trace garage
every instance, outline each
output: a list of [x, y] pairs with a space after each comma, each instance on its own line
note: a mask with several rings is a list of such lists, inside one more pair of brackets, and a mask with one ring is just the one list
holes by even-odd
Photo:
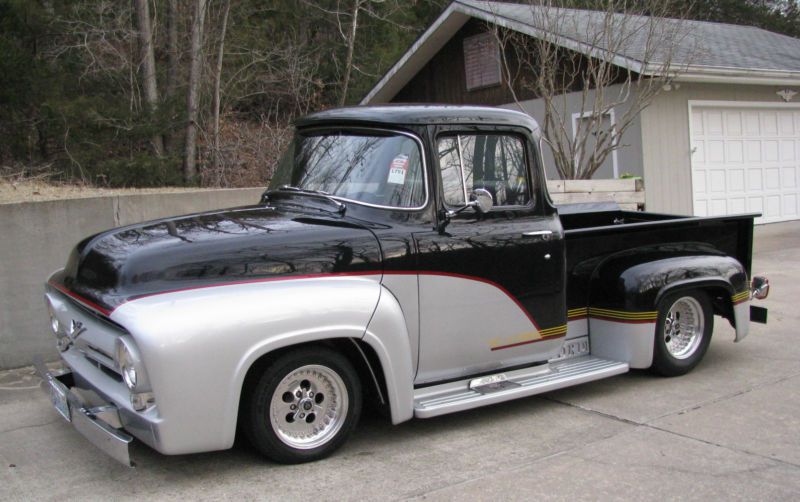
[[793, 103], [746, 103], [689, 101], [693, 203], [694, 214], [698, 216], [712, 216], [752, 212], [763, 213], [756, 223], [768, 223], [800, 219], [800, 105]]
[[[525, 111], [543, 125], [552, 117], [574, 142], [581, 118], [592, 114], [597, 101], [618, 100], [610, 111], [604, 105], [601, 131], [622, 131], [618, 146], [591, 178], [642, 177], [647, 211], [677, 215], [717, 215], [760, 212], [757, 224], [800, 219], [800, 40], [751, 26], [706, 22], [691, 22], [691, 37], [682, 37], [667, 66], [649, 60], [638, 44], [616, 44], [605, 48], [589, 35], [606, 21], [602, 15], [584, 10], [564, 10], [573, 23], [545, 23], [540, 11], [548, 8], [527, 6], [517, 3], [458, 0], [451, 3], [362, 99], [361, 104], [406, 103], [442, 103], [498, 106]], [[500, 26], [521, 43], [549, 43], [562, 49], [572, 56], [591, 58], [603, 56], [624, 74], [635, 74], [664, 80], [645, 108], [623, 130], [621, 126], [635, 106], [622, 81], [600, 92], [575, 88], [559, 96], [557, 108], [549, 108], [544, 97], [521, 83], [535, 80], [535, 71], [517, 63], [517, 48], [497, 45], [491, 26]], [[562, 176], [552, 168], [547, 172], [552, 179]], [[584, 147], [591, 147], [596, 141], [589, 137]], [[565, 58], [563, 71], [569, 72], [570, 64]], [[497, 69], [503, 60], [512, 66]], [[552, 158], [545, 157], [546, 165], [553, 166]], [[498, 58], [506, 51], [510, 57]]]

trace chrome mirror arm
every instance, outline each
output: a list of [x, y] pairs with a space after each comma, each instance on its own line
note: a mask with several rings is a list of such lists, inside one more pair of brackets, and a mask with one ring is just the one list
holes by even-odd
[[494, 203], [492, 195], [488, 190], [481, 188], [476, 188], [470, 195], [471, 200], [461, 207], [454, 209], [448, 209], [440, 210], [440, 220], [438, 224], [439, 232], [443, 232], [450, 221], [450, 219], [468, 208], [473, 208], [479, 214], [485, 214], [492, 208]]
[[475, 200], [469, 202], [465, 205], [457, 209], [451, 210], [446, 210], [445, 215], [447, 218], [451, 218], [469, 208], [474, 208], [478, 209], [478, 202]]

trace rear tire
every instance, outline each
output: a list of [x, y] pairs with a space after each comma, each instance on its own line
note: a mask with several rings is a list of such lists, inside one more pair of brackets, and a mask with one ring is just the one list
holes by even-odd
[[313, 461], [327, 457], [342, 445], [352, 432], [360, 416], [362, 403], [361, 385], [352, 364], [342, 355], [325, 347], [308, 347], [291, 351], [277, 358], [262, 374], [252, 388], [243, 411], [242, 424], [245, 433], [255, 448], [265, 456], [279, 463], [292, 464]]
[[667, 294], [659, 301], [654, 346], [653, 363], [651, 369], [657, 373], [668, 377], [686, 374], [699, 364], [708, 349], [713, 329], [713, 311], [708, 296], [701, 289]]

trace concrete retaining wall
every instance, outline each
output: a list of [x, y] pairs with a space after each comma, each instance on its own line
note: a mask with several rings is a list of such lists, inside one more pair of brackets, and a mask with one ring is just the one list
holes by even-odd
[[167, 216], [257, 203], [262, 190], [257, 188], [170, 193], [126, 195], [27, 203], [0, 204], [0, 330], [0, 370], [28, 365], [35, 353], [54, 360], [57, 355], [49, 328], [42, 298], [43, 284], [51, 272], [64, 266], [69, 252], [77, 242], [87, 236], [109, 228]]

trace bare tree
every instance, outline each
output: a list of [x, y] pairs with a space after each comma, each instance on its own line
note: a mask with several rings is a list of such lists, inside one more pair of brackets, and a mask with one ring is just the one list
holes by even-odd
[[358, 28], [358, 15], [362, 7], [368, 0], [353, 0], [352, 9], [350, 15], [351, 19], [350, 26], [347, 36], [343, 34], [346, 43], [347, 49], [344, 74], [339, 102], [339, 106], [343, 106], [346, 101], [351, 72], [352, 72], [354, 47]]
[[[153, 113], [158, 109], [159, 103], [159, 97], [156, 73], [156, 68], [153, 44], [153, 36], [150, 17], [149, 6], [149, 0], [134, 0], [138, 29], [138, 34], [141, 62], [142, 60], [142, 76], [145, 93], [145, 102], [149, 111]], [[161, 157], [164, 152], [164, 147], [161, 135], [155, 134], [151, 140], [155, 155]]]
[[214, 76], [214, 91], [212, 107], [213, 109], [213, 130], [212, 134], [213, 140], [212, 167], [215, 171], [219, 164], [219, 158], [220, 110], [221, 105], [220, 100], [220, 93], [221, 77], [223, 64], [225, 39], [230, 9], [230, 0], [226, 0], [225, 2], [221, 24], [221, 30]]
[[[167, 66], [165, 92], [165, 97], [172, 107], [174, 102], [173, 102], [179, 83], [180, 48], [179, 41], [179, 34], [180, 16], [177, 0], [167, 0], [166, 16], [166, 40]], [[177, 132], [172, 128], [163, 135], [165, 151], [174, 156], [180, 144]]]
[[[368, 17], [388, 24], [399, 30], [410, 31], [410, 27], [394, 21], [391, 17], [406, 6], [399, 0], [350, 0], [348, 9], [342, 6], [341, 1], [337, 1], [335, 9], [326, 9], [316, 0], [302, 0], [306, 5], [332, 16], [345, 48], [345, 58], [343, 71], [341, 79], [338, 105], [343, 106], [347, 101], [347, 97], [354, 70], [364, 73], [355, 63], [356, 44], [360, 26], [359, 18], [362, 13]], [[339, 62], [335, 56], [334, 61], [338, 66]]]
[[170, 97], [174, 94], [178, 84], [179, 50], [178, 36], [179, 14], [177, 0], [167, 0], [167, 41], [166, 39], [168, 62], [167, 75], [166, 96]]
[[198, 119], [198, 110], [200, 79], [203, 62], [203, 46], [204, 24], [207, 4], [206, 0], [196, 0], [191, 32], [190, 68], [187, 95], [187, 118], [184, 155], [184, 181], [193, 182], [197, 175], [196, 158]]
[[[689, 36], [689, 28], [685, 20], [664, 18], [670, 11], [674, 0], [644, 0], [635, 2], [592, 0], [593, 11], [567, 9], [568, 0], [546, 0], [529, 4], [531, 24], [536, 28], [536, 37], [494, 26], [499, 43], [504, 79], [516, 102], [522, 108], [517, 96], [521, 91], [541, 99], [544, 107], [542, 130], [544, 139], [551, 148], [558, 174], [564, 179], [589, 179], [597, 172], [610, 155], [623, 146], [621, 139], [642, 111], [662, 92], [669, 87], [697, 50]], [[578, 120], [573, 120], [574, 105], [575, 100], [579, 102]], [[610, 122], [609, 118], [614, 110], [623, 112]], [[676, 54], [680, 54], [680, 64], [676, 64]]]
[[138, 110], [140, 105], [139, 84], [135, 69], [138, 65], [139, 54], [134, 50], [138, 37], [138, 31], [132, 27], [135, 21], [129, 2], [123, 9], [118, 1], [110, 0], [104, 0], [95, 2], [77, 2], [66, 12], [53, 18], [54, 34], [46, 42], [43, 51], [44, 57], [54, 63], [69, 55], [75, 55], [82, 65], [81, 78], [90, 77], [99, 77], [108, 79], [122, 95], [129, 97], [131, 111]]

